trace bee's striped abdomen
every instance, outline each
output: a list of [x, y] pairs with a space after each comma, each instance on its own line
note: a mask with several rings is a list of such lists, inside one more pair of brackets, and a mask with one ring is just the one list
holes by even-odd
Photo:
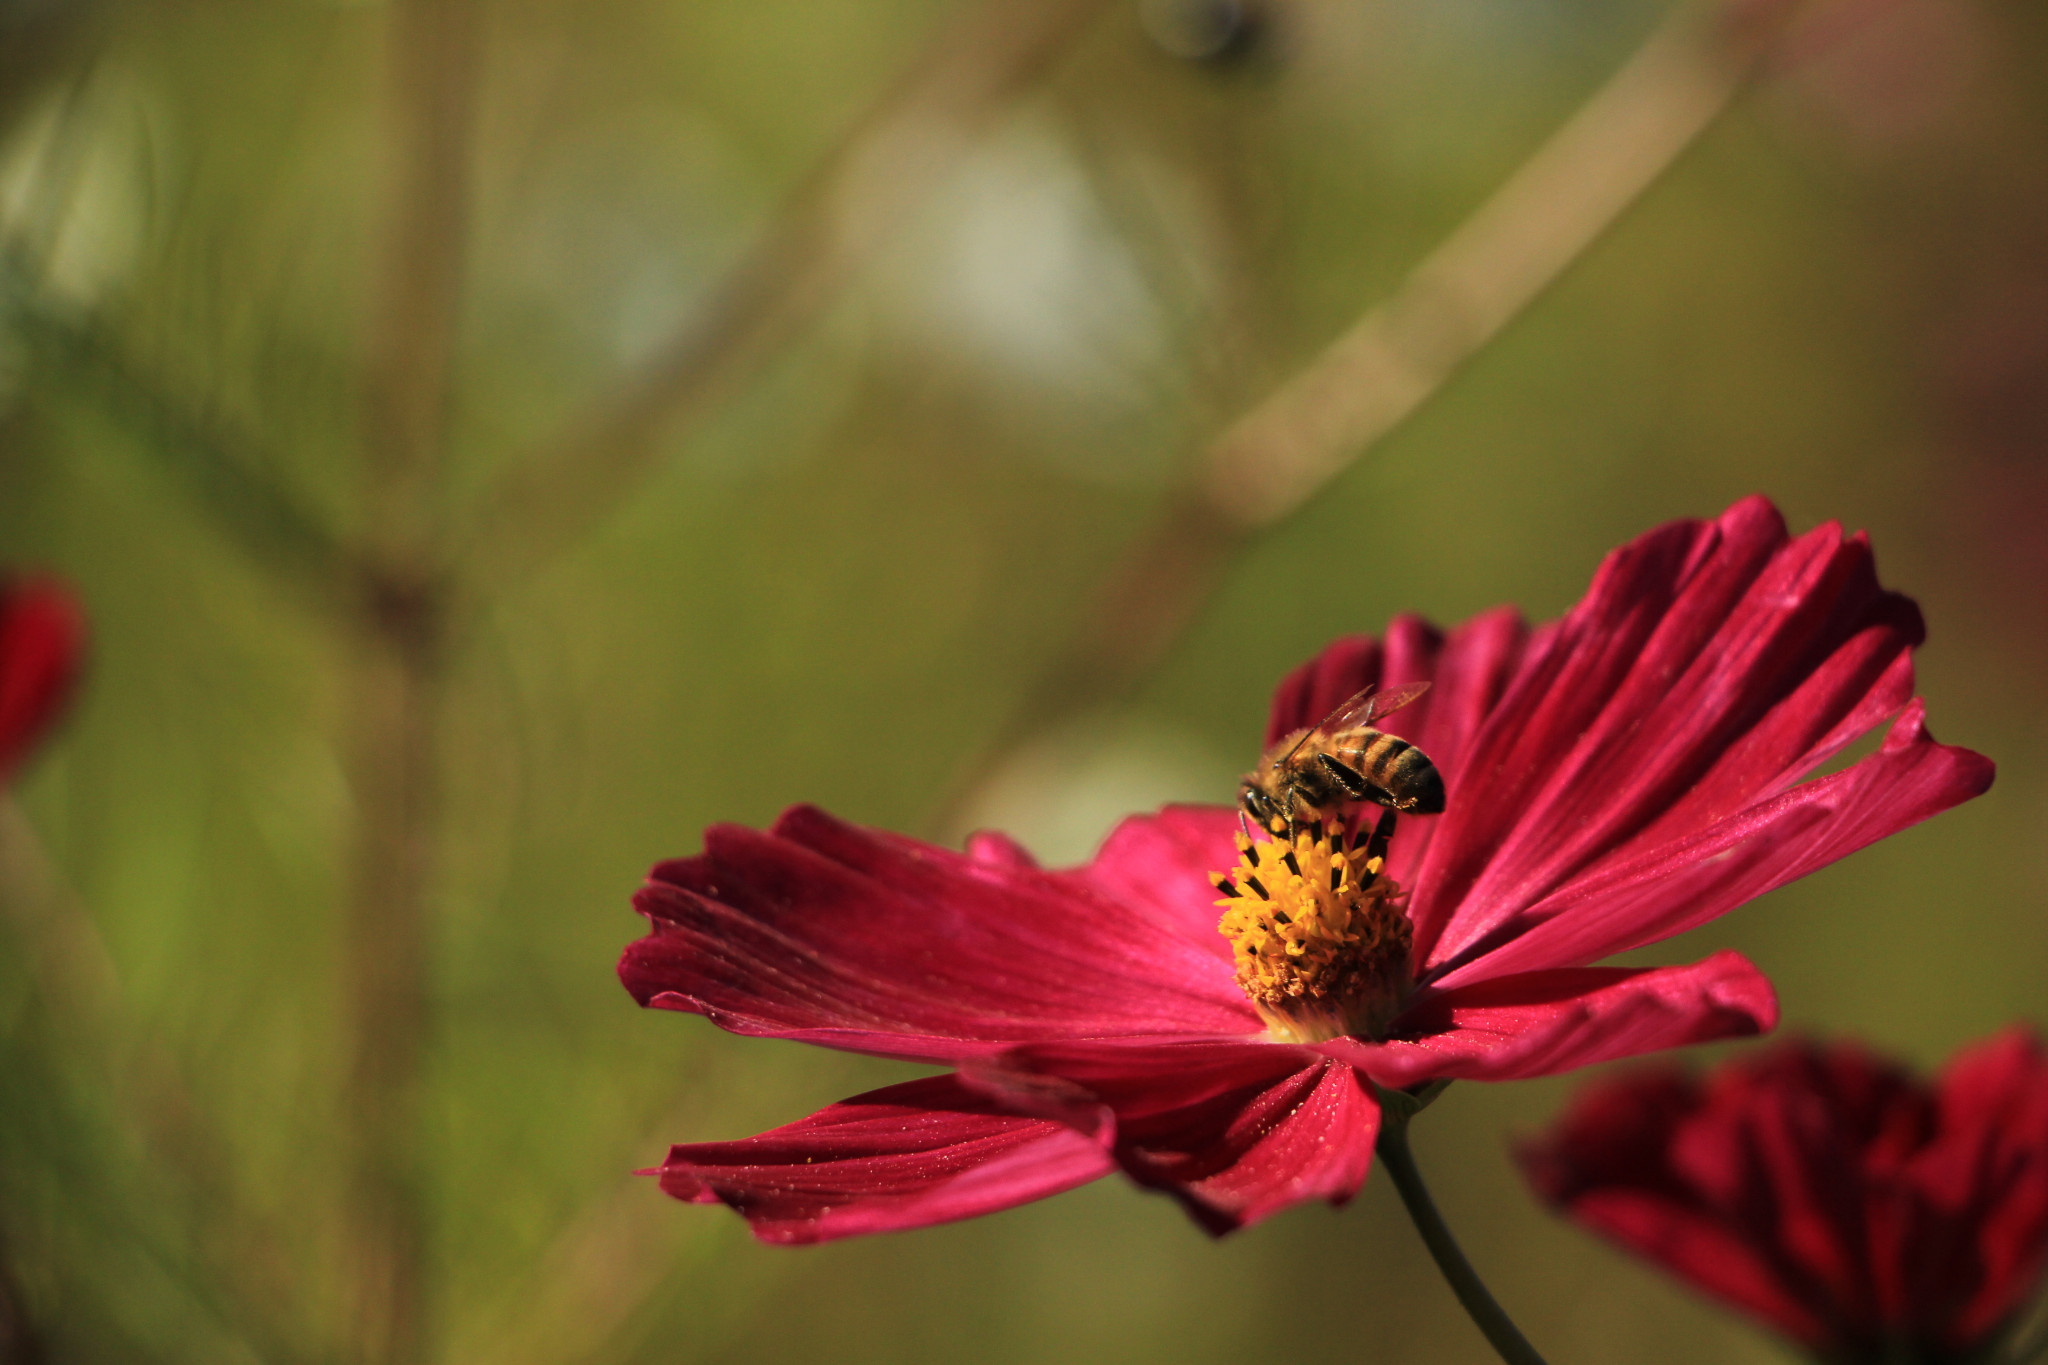
[[1368, 781], [1393, 797], [1395, 808], [1425, 814], [1440, 813], [1445, 807], [1445, 794], [1441, 776], [1432, 762], [1419, 748], [1399, 737], [1374, 730], [1366, 730], [1359, 735], [1360, 745], [1355, 754], [1355, 766]]

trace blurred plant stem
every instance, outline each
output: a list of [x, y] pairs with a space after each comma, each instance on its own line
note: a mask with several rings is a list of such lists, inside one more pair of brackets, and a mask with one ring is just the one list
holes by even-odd
[[[202, 1121], [176, 1059], [160, 1037], [123, 1027], [128, 1009], [116, 967], [87, 907], [64, 879], [13, 796], [0, 794], [0, 914], [21, 950], [54, 1043], [70, 1049], [116, 1096], [122, 1142], [147, 1152], [158, 1170], [175, 1174], [179, 1193], [203, 1214], [197, 1246], [221, 1302], [209, 1304], [223, 1327], [244, 1337], [264, 1358], [283, 1362], [302, 1357], [290, 1345], [294, 1292], [277, 1228], [254, 1216], [237, 1194], [231, 1158], [216, 1134]], [[7, 1316], [22, 1311], [17, 1285], [0, 1282], [0, 1363], [43, 1358], [8, 1354], [38, 1344], [30, 1321]]]
[[80, 314], [41, 305], [29, 296], [10, 298], [8, 320], [46, 362], [42, 369], [76, 391], [80, 405], [128, 427], [139, 443], [158, 454], [171, 478], [244, 553], [321, 612], [331, 614], [343, 605], [347, 552], [324, 525], [266, 472], [279, 464], [257, 435], [232, 423], [223, 413], [197, 408], [135, 358], [101, 314]]
[[[1064, 116], [1060, 124], [1091, 189], [1156, 299], [1172, 314], [1179, 361], [1191, 382], [1175, 399], [1185, 405], [1188, 430], [1213, 429], [1236, 416], [1274, 381], [1278, 329], [1273, 284], [1278, 202], [1283, 198], [1270, 158], [1260, 153], [1272, 140], [1272, 99], [1247, 94], [1243, 71], [1179, 59], [1164, 60], [1156, 40], [1098, 45], [1083, 78], [1062, 82], [1056, 91]], [[1185, 5], [1173, 13], [1190, 23], [1219, 11]]]
[[[355, 800], [347, 971], [355, 1037], [349, 1106], [356, 1170], [351, 1206], [358, 1360], [411, 1365], [431, 1355], [432, 1305], [427, 1298], [429, 1229], [421, 1147], [421, 1071], [431, 1035], [432, 931], [428, 912], [438, 811], [435, 734], [453, 617], [582, 536], [651, 474], [664, 441], [709, 409], [823, 310], [858, 266], [957, 163], [970, 141], [1060, 54], [1108, 0], [990, 0], [967, 11], [841, 141], [742, 257], [705, 315], [685, 322], [649, 362], [520, 467], [454, 539], [441, 499], [465, 233], [480, 19], [475, 0], [400, 0], [392, 12], [393, 206], [363, 393], [367, 512], [357, 584], [350, 755]], [[608, 1314], [621, 1322], [659, 1280], [625, 1289]], [[580, 1245], [589, 1237], [581, 1223], [564, 1235]]]
[[1737, 30], [1721, 7], [1685, 5], [1673, 12], [1617, 72], [1482, 205], [1408, 274], [1399, 287], [1295, 374], [1208, 443], [1193, 478], [1177, 490], [1112, 567], [1069, 638], [1035, 680], [992, 743], [962, 770], [966, 777], [932, 816], [941, 825], [975, 806], [977, 792], [1044, 729], [1126, 697], [1164, 657], [1198, 614], [1233, 555], [1254, 535], [1285, 519], [1405, 421], [1591, 247], [1727, 108], [1777, 28], [1775, 22]]
[[1212, 442], [1205, 454], [1197, 496], [1249, 530], [1269, 526], [1293, 512], [1413, 413], [1543, 293], [1655, 183], [1728, 107], [1759, 53], [1754, 40], [1729, 28], [1720, 10], [1686, 6], [1677, 9], [1617, 72], [1480, 207], [1412, 270], [1395, 294], [1367, 313], [1312, 363]]
[[12, 795], [0, 795], [0, 910], [23, 953], [32, 981], [51, 1009], [77, 1016], [62, 1021], [68, 1032], [80, 1028], [102, 1032], [117, 1012], [119, 987], [114, 966], [100, 933], [82, 904], [67, 892], [34, 830]]
[[1446, 1084], [1439, 1082], [1415, 1098], [1400, 1091], [1381, 1091], [1381, 1126], [1375, 1153], [1386, 1170], [1420, 1236], [1462, 1306], [1506, 1365], [1545, 1365], [1542, 1359], [1486, 1288], [1457, 1243], [1430, 1194], [1412, 1154], [1407, 1132], [1412, 1119]]
[[428, 1329], [425, 1262], [429, 1237], [421, 1132], [422, 1068], [429, 1041], [432, 941], [427, 909], [438, 795], [434, 759], [435, 704], [441, 688], [432, 601], [426, 596], [391, 601], [357, 636], [348, 769], [354, 799], [346, 974], [353, 1043], [346, 1113], [354, 1169], [348, 1215], [359, 1359], [369, 1362], [414, 1362], [425, 1358]]
[[0, 128], [8, 127], [47, 82], [71, 73], [80, 58], [94, 46], [107, 7], [98, 0], [73, 0], [63, 4], [0, 4]]
[[979, 135], [1056, 61], [1100, 13], [1109, 0], [986, 0], [966, 8], [805, 178], [711, 294], [711, 302], [682, 321], [645, 364], [513, 469], [475, 525], [475, 543], [464, 557], [481, 581], [495, 585], [533, 570], [595, 526], [656, 471], [662, 451], [819, 316], [863, 263], [899, 229], [905, 217], [956, 168]]
[[40, 1365], [48, 1359], [48, 1354], [23, 1304], [20, 1290], [8, 1268], [11, 1263], [11, 1255], [5, 1243], [0, 1241], [0, 1365]]
[[428, 908], [439, 813], [435, 734], [445, 656], [441, 638], [449, 610], [441, 498], [468, 212], [472, 129], [483, 27], [475, 0], [397, 0], [389, 26], [391, 198], [378, 292], [368, 339], [363, 406], [366, 445], [360, 617], [353, 641], [349, 761], [354, 807], [345, 976], [353, 1043], [347, 1106], [353, 1164], [349, 1228], [356, 1358], [368, 1365], [415, 1365], [431, 1354], [430, 1218], [424, 1170], [422, 1072], [430, 1040], [433, 939]]
[[0, 317], [43, 363], [40, 367], [77, 405], [129, 428], [141, 446], [159, 455], [171, 479], [250, 557], [320, 609], [332, 610], [345, 576], [343, 547], [274, 474], [281, 463], [260, 436], [206, 405], [193, 402], [137, 356], [105, 309], [81, 306], [44, 288], [58, 243], [78, 209], [89, 140], [81, 113], [93, 72], [89, 68], [71, 72], [49, 147], [36, 161], [41, 191], [31, 199], [33, 228], [19, 232], [0, 254]]
[[2007, 1336], [2004, 1346], [1993, 1357], [1994, 1365], [2035, 1365], [2048, 1360], [2048, 1299], [2037, 1295], [2036, 1301], [2021, 1317]]

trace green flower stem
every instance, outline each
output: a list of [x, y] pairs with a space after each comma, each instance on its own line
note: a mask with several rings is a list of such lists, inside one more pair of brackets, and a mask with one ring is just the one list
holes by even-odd
[[2014, 1332], [2002, 1351], [1994, 1353], [1992, 1359], [2000, 1365], [2037, 1365], [2048, 1360], [2048, 1306], [2035, 1308], [2030, 1328]]
[[1542, 1358], [1491, 1295], [1462, 1252], [1431, 1197], [1414, 1160], [1407, 1134], [1409, 1121], [1435, 1094], [1431, 1090], [1418, 1097], [1395, 1091], [1382, 1091], [1382, 1123], [1376, 1149], [1380, 1162], [1395, 1185], [1419, 1234], [1462, 1306], [1506, 1365], [1546, 1365]]

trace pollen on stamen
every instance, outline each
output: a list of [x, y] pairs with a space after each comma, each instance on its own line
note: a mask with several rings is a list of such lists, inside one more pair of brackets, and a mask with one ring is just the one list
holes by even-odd
[[1318, 830], [1297, 832], [1291, 842], [1256, 843], [1241, 833], [1237, 838], [1239, 864], [1228, 873], [1211, 874], [1224, 912], [1217, 928], [1231, 943], [1238, 981], [1276, 1038], [1292, 1042], [1315, 1042], [1345, 1035], [1376, 1037], [1398, 1009], [1413, 980], [1409, 961], [1412, 932], [1400, 888], [1383, 874], [1383, 860], [1346, 846], [1345, 827], [1332, 820]]

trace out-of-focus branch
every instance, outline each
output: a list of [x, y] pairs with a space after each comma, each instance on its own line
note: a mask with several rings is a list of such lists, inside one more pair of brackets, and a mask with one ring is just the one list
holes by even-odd
[[453, 359], [470, 191], [468, 168], [481, 21], [475, 0], [405, 0], [393, 7], [389, 46], [392, 88], [392, 207], [367, 355], [363, 408], [369, 497], [367, 537], [382, 554], [404, 559], [433, 542], [440, 513], [438, 490], [452, 387]]
[[1108, 0], [981, 0], [941, 33], [892, 89], [856, 123], [795, 191], [717, 288], [708, 307], [680, 327], [649, 361], [512, 472], [478, 521], [478, 542], [467, 559], [487, 583], [535, 566], [588, 531], [652, 473], [665, 443], [702, 415], [816, 317], [919, 202], [958, 165], [973, 140], [1051, 65], [1106, 6]]
[[[918, 202], [957, 165], [971, 141], [1063, 52], [1109, 0], [983, 0], [952, 25], [803, 183], [728, 276], [707, 312], [688, 321], [640, 368], [518, 467], [476, 513], [471, 542], [444, 556], [435, 478], [446, 419], [463, 213], [463, 153], [475, 55], [468, 1], [407, 0], [395, 14], [402, 120], [397, 219], [365, 398], [371, 485], [364, 658], [352, 690], [357, 713], [353, 771], [359, 814], [352, 913], [352, 985], [358, 1032], [354, 1087], [360, 1169], [356, 1243], [364, 1300], [361, 1360], [407, 1362], [423, 1358], [425, 1308], [418, 1300], [422, 1244], [416, 1141], [420, 1048], [426, 1034], [427, 892], [434, 811], [433, 719], [454, 570], [471, 597], [486, 594], [581, 536], [637, 488], [656, 465], [663, 441], [700, 416], [819, 314]], [[664, 1277], [620, 1268], [614, 1199], [577, 1222], [551, 1261], [547, 1303], [575, 1300], [581, 1336], [608, 1338]], [[534, 1345], [508, 1336], [500, 1346], [516, 1356]]]
[[95, 0], [82, 0], [61, 5], [0, 5], [0, 129], [11, 125], [24, 106], [51, 81], [75, 69], [80, 57], [90, 52], [99, 38], [107, 6]]
[[389, 19], [391, 202], [387, 239], [369, 337], [363, 398], [366, 485], [359, 629], [354, 636], [348, 763], [354, 801], [345, 980], [353, 1043], [347, 1111], [353, 1172], [348, 1206], [356, 1359], [366, 1365], [413, 1365], [429, 1355], [428, 1228], [421, 1131], [423, 1068], [430, 1030], [431, 932], [428, 905], [439, 806], [434, 737], [445, 655], [442, 638], [448, 603], [441, 490], [467, 225], [472, 132], [483, 23], [476, 0], [396, 0]]
[[9, 1268], [8, 1252], [4, 1243], [0, 1243], [0, 1365], [43, 1365], [49, 1358], [47, 1349], [25, 1309], [20, 1291]]
[[[92, 916], [50, 858], [34, 828], [11, 795], [0, 795], [0, 916], [23, 953], [39, 1004], [52, 1023], [54, 1033], [105, 1073], [133, 1126], [123, 1136], [147, 1149], [155, 1163], [175, 1173], [209, 1223], [199, 1248], [224, 1301], [208, 1304], [230, 1329], [246, 1335], [268, 1360], [289, 1361], [301, 1356], [290, 1345], [292, 1295], [278, 1230], [250, 1214], [234, 1187], [234, 1164], [195, 1106], [176, 1060], [156, 1034], [133, 1034], [119, 975]], [[29, 1333], [20, 1341], [36, 1346], [31, 1323], [6, 1316], [21, 1304], [0, 1301], [0, 1365], [25, 1357], [9, 1356], [5, 1349], [20, 1349], [9, 1331]], [[14, 1287], [0, 1282], [0, 1298]]]
[[1255, 529], [1288, 515], [1407, 417], [1565, 271], [1714, 121], [1738, 91], [1753, 55], [1725, 26], [1688, 7], [1673, 17], [1484, 204], [1413, 270], [1393, 296], [1364, 316], [1303, 371], [1218, 437], [1207, 451], [1200, 495], [1227, 519]]
[[431, 947], [428, 896], [438, 802], [433, 737], [440, 668], [432, 608], [421, 599], [393, 599], [385, 618], [359, 635], [349, 684], [352, 707], [348, 768], [354, 801], [345, 980], [353, 1047], [347, 1106], [352, 1174], [347, 1223], [357, 1306], [357, 1359], [367, 1365], [408, 1365], [425, 1358], [427, 1215], [421, 1134], [423, 1067], [430, 1029]]
[[[221, 413], [187, 401], [134, 355], [100, 307], [60, 301], [45, 286], [52, 262], [79, 206], [93, 139], [89, 111], [90, 71], [75, 72], [56, 112], [56, 129], [34, 158], [28, 211], [0, 256], [0, 322], [24, 340], [48, 372], [75, 386], [95, 409], [126, 425], [218, 529], [278, 577], [328, 607], [340, 582], [341, 557], [332, 535], [298, 503], [273, 472], [280, 464], [259, 438]], [[71, 19], [97, 28], [100, 6], [88, 0]], [[18, 17], [0, 22], [0, 37], [25, 23]], [[32, 18], [24, 25], [29, 34], [47, 25]]]
[[0, 910], [25, 957], [31, 980], [64, 1031], [71, 1036], [102, 1037], [119, 1007], [119, 983], [112, 959], [94, 921], [58, 876], [34, 830], [12, 795], [0, 795]]
[[159, 458], [174, 481], [232, 542], [318, 606], [332, 609], [344, 580], [344, 553], [327, 528], [263, 471], [274, 466], [257, 438], [220, 415], [195, 409], [140, 364], [108, 329], [91, 318], [75, 318], [25, 302], [16, 302], [7, 320], [48, 361], [47, 370], [77, 384], [80, 398], [126, 427]]
[[[1490, 199], [1410, 272], [1395, 292], [1207, 446], [1196, 476], [1121, 557], [1068, 641], [1027, 694], [987, 755], [972, 766], [970, 784], [996, 771], [1010, 752], [1048, 724], [1123, 696], [1162, 658], [1198, 612], [1231, 555], [1247, 537], [1289, 515], [1409, 416], [1576, 260], [1708, 128], [1735, 96], [1768, 34], [1731, 30], [1718, 11], [1684, 8], [1674, 14]], [[968, 788], [947, 802], [942, 821], [967, 805]]]
[[[455, 1357], [456, 1365], [547, 1365], [554, 1361], [611, 1359], [628, 1324], [665, 1285], [673, 1284], [678, 1266], [672, 1253], [673, 1209], [648, 1180], [622, 1174], [620, 1180], [605, 1194], [591, 1200], [558, 1232], [542, 1257], [528, 1294], [477, 1348]], [[656, 1145], [679, 1127], [674, 1119], [649, 1141]]]
[[2037, 1365], [2048, 1360], [2048, 1300], [2037, 1290], [2036, 1301], [2021, 1313], [2019, 1321], [2011, 1328], [2002, 1347], [1993, 1356], [1994, 1365]]
[[[620, 1161], [618, 1179], [562, 1223], [539, 1259], [539, 1270], [516, 1306], [495, 1318], [490, 1333], [449, 1358], [449, 1365], [546, 1365], [565, 1360], [623, 1360], [635, 1358], [630, 1345], [650, 1303], [692, 1269], [688, 1258], [676, 1255], [674, 1205], [650, 1178], [625, 1175], [627, 1161]], [[686, 1074], [677, 1077], [680, 1100], [670, 1106], [629, 1150], [636, 1153], [657, 1153], [703, 1114], [703, 1055], [692, 1054]], [[698, 1311], [695, 1320], [700, 1344], [736, 1319], [732, 1287], [727, 1281], [711, 1297], [720, 1303], [715, 1320]], [[698, 1243], [698, 1255], [716, 1257], [716, 1244]]]

